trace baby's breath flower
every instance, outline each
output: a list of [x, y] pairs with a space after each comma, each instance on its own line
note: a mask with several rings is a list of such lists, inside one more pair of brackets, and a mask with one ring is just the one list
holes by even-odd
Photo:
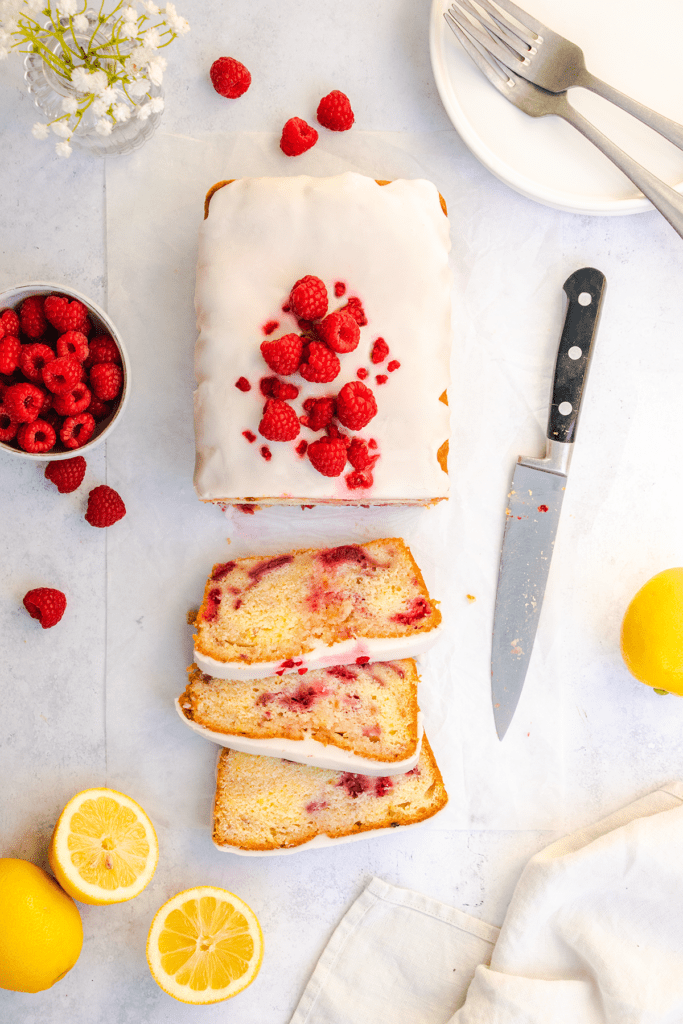
[[1, 45], [0, 46], [0, 60], [2, 60], [6, 58], [9, 54], [9, 50], [5, 47]]
[[133, 81], [128, 85], [127, 90], [129, 94], [132, 98], [139, 98], [147, 93], [150, 88], [150, 81], [146, 78], [142, 77]]
[[99, 135], [106, 136], [111, 134], [113, 127], [113, 122], [108, 119], [102, 118], [95, 124], [95, 130]]
[[80, 66], [74, 68], [71, 73], [71, 82], [78, 92], [84, 94], [90, 92], [90, 76], [86, 69]]
[[158, 86], [161, 85], [163, 78], [163, 73], [167, 65], [167, 63], [164, 57], [158, 56], [148, 62], [148, 71], [149, 77], [153, 84]]
[[110, 103], [108, 102], [99, 95], [91, 104], [91, 109], [96, 116], [101, 117], [107, 113]]
[[39, 122], [38, 122], [33, 125], [32, 132], [33, 137], [37, 139], [46, 139], [49, 135], [49, 125]]
[[151, 109], [153, 113], [159, 113], [163, 111], [164, 107], [164, 101], [163, 97], [152, 97], [150, 103]]
[[65, 113], [69, 114], [73, 114], [77, 112], [78, 106], [78, 100], [74, 97], [64, 97], [61, 103], [62, 109]]
[[89, 74], [89, 91], [97, 95], [103, 93], [107, 88], [109, 83], [106, 73], [102, 70], [97, 70]]
[[136, 38], [138, 29], [136, 21], [125, 21], [121, 28], [121, 35], [125, 38], [132, 39]]
[[161, 38], [156, 28], [152, 27], [145, 31], [143, 35], [143, 45], [151, 49], [157, 49], [161, 43]]
[[67, 139], [71, 137], [72, 132], [68, 124], [62, 120], [59, 120], [52, 122], [51, 126], [53, 133]]
[[70, 157], [72, 152], [72, 148], [69, 144], [69, 142], [65, 140], [56, 144], [55, 148], [56, 152], [59, 157], [66, 158]]
[[112, 108], [112, 115], [118, 123], [122, 123], [128, 120], [131, 116], [131, 109], [126, 103], [117, 103]]
[[132, 6], [127, 6], [122, 13], [124, 20], [128, 22], [137, 22], [138, 14], [137, 10]]
[[84, 33], [88, 31], [89, 26], [89, 22], [87, 17], [83, 12], [82, 14], [76, 15], [73, 19], [73, 24], [76, 31]]
[[155, 16], [160, 14], [160, 10], [158, 6], [151, 0], [143, 0], [142, 5], [145, 10], [151, 15]]
[[148, 102], [138, 107], [136, 114], [137, 118], [141, 120], [147, 120], [152, 113], [152, 106], [151, 102]]
[[57, 10], [59, 14], [70, 17], [74, 16], [77, 12], [79, 4], [78, 4], [77, 0], [58, 0], [58, 5]]

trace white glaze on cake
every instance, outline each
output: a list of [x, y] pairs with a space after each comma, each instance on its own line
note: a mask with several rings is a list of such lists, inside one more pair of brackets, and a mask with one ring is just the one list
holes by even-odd
[[412, 770], [418, 762], [422, 743], [423, 729], [423, 715], [418, 711], [417, 720], [418, 742], [414, 754], [404, 760], [391, 762], [382, 762], [363, 757], [330, 745], [326, 745], [310, 737], [302, 740], [281, 739], [258, 739], [216, 732], [194, 722], [183, 713], [180, 697], [175, 702], [177, 711], [184, 723], [204, 738], [225, 747], [245, 753], [279, 758], [326, 769], [350, 772], [375, 777], [401, 774]]
[[436, 643], [441, 634], [442, 625], [428, 632], [399, 637], [351, 639], [331, 645], [311, 640], [312, 650], [293, 659], [294, 664], [285, 667], [282, 661], [253, 663], [221, 662], [194, 649], [194, 660], [202, 672], [219, 679], [258, 679], [273, 675], [295, 672], [302, 674], [302, 669], [314, 670], [339, 665], [355, 664], [358, 658], [367, 658], [369, 662], [396, 661], [405, 658], [416, 658], [425, 653]]
[[[449, 435], [449, 410], [439, 398], [448, 385], [450, 341], [449, 227], [435, 185], [423, 180], [399, 180], [383, 186], [354, 172], [330, 178], [302, 177], [239, 179], [215, 191], [200, 233], [195, 304], [199, 334], [196, 349], [195, 435], [196, 445], [195, 487], [200, 498], [207, 501], [305, 504], [330, 501], [364, 503], [427, 502], [448, 496], [448, 477], [437, 460], [437, 452]], [[257, 433], [265, 400], [258, 389], [261, 377], [272, 375], [260, 352], [264, 324], [275, 319], [281, 325], [270, 338], [299, 331], [294, 317], [281, 311], [295, 282], [308, 273], [320, 277], [327, 285], [331, 312], [356, 295], [362, 302], [368, 321], [356, 351], [340, 355], [342, 371], [331, 384], [308, 384], [298, 372], [286, 378], [301, 389], [292, 405], [300, 415], [305, 398], [337, 394], [362, 365], [370, 371], [365, 382], [375, 394], [379, 412], [357, 436], [377, 441], [380, 457], [373, 469], [374, 482], [371, 488], [350, 490], [344, 479], [351, 466], [338, 478], [325, 478], [295, 449], [301, 438], [310, 442], [323, 435], [304, 427], [294, 442], [268, 442]], [[373, 341], [381, 335], [391, 351], [384, 363], [373, 365], [369, 359]], [[348, 287], [344, 296], [335, 299], [333, 287], [338, 280]], [[234, 384], [243, 375], [253, 387], [243, 393]], [[273, 457], [265, 462], [258, 450], [266, 443]], [[396, 358], [402, 365], [389, 374], [386, 365]], [[376, 385], [375, 374], [387, 374], [387, 383]], [[252, 444], [242, 434], [246, 429], [258, 436]]]

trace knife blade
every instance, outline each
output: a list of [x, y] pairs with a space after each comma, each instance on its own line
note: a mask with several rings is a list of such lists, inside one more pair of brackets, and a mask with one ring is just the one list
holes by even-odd
[[579, 414], [592, 354], [605, 285], [604, 274], [587, 266], [575, 272], [562, 285], [567, 296], [567, 309], [555, 365], [546, 438], [546, 452], [543, 458], [519, 456], [508, 497], [495, 606], [491, 663], [493, 713], [498, 738], [503, 739], [517, 707], [529, 665], [542, 606], [576, 433]]

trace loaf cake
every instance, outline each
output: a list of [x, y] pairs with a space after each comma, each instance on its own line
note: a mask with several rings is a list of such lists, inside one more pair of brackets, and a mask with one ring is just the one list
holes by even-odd
[[448, 497], [447, 455], [450, 417], [446, 399], [450, 358], [450, 317], [449, 226], [444, 203], [435, 186], [426, 180], [379, 182], [352, 172], [332, 177], [248, 178], [217, 183], [208, 193], [199, 241], [195, 299], [198, 334], [195, 353], [195, 487], [200, 499], [225, 505], [320, 504], [429, 504]]
[[222, 750], [219, 758], [214, 808], [213, 841], [219, 848], [254, 851], [286, 850], [325, 836], [335, 839], [420, 822], [432, 816], [446, 804], [447, 796], [440, 773], [428, 743], [424, 737], [419, 762], [412, 771], [401, 775], [372, 777], [346, 772], [337, 772], [274, 758], [255, 756], [227, 749]]
[[323, 549], [307, 549], [271, 557], [246, 557], [215, 565], [206, 586], [203, 601], [195, 619], [194, 660], [201, 671], [213, 677], [228, 679], [254, 679], [333, 666], [395, 660], [420, 655], [436, 642], [441, 615], [431, 599], [419, 569], [403, 539], [393, 538]]
[[411, 770], [417, 762], [422, 731], [417, 701], [418, 672], [411, 658], [396, 662], [341, 666], [310, 672], [302, 678], [292, 673], [258, 680], [221, 680], [205, 675], [194, 664], [189, 670], [189, 683], [176, 705], [185, 722], [205, 737], [230, 748], [258, 754], [279, 756], [311, 765], [380, 775]]

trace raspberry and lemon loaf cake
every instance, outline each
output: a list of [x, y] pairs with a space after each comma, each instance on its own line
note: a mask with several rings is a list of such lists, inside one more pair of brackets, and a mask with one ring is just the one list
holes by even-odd
[[224, 749], [219, 757], [214, 808], [213, 840], [217, 847], [235, 852], [283, 852], [311, 842], [318, 846], [323, 839], [338, 841], [372, 831], [415, 824], [435, 815], [448, 801], [443, 781], [429, 744], [424, 738], [418, 765], [406, 774], [375, 777], [347, 772], [338, 772], [268, 757], [260, 757]]
[[194, 659], [200, 670], [215, 678], [254, 679], [296, 671], [300, 676], [313, 669], [415, 657], [429, 649], [437, 639], [441, 616], [406, 543], [398, 537], [325, 549], [307, 549], [270, 557], [246, 557], [215, 565], [205, 588], [203, 602], [195, 618]]
[[201, 500], [223, 504], [427, 504], [448, 497], [447, 452], [450, 421], [445, 392], [449, 381], [450, 331], [449, 227], [444, 204], [435, 186], [424, 179], [379, 182], [352, 172], [329, 178], [298, 177], [241, 179], [219, 183], [209, 192], [199, 242], [195, 302], [199, 335], [196, 346], [195, 438], [196, 442], [195, 488]]
[[417, 703], [417, 669], [411, 658], [395, 662], [338, 666], [307, 673], [304, 678], [290, 674], [257, 680], [221, 680], [205, 675], [194, 665], [189, 670], [189, 683], [176, 705], [185, 722], [209, 740], [242, 752], [280, 757], [316, 766], [378, 775], [408, 771], [417, 763], [423, 729]]

